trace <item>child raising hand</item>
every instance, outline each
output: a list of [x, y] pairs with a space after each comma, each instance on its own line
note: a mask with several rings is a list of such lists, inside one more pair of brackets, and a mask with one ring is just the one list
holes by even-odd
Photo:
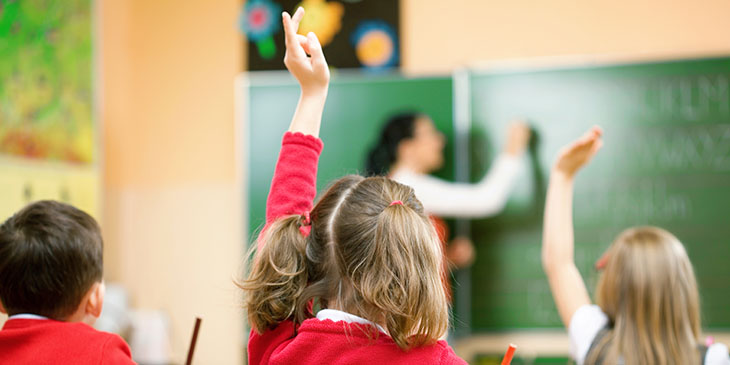
[[666, 230], [656, 227], [632, 227], [620, 233], [606, 253], [602, 272], [596, 290], [596, 305], [592, 305], [584, 283], [574, 262], [574, 242], [572, 216], [573, 183], [576, 173], [592, 159], [602, 146], [602, 129], [594, 127], [581, 137], [561, 150], [551, 173], [545, 210], [542, 255], [542, 261], [559, 314], [569, 334], [572, 354], [578, 364], [624, 364], [628, 365], [681, 364], [707, 364], [730, 365], [727, 347], [723, 344], [703, 345], [700, 340], [700, 316], [699, 295], [692, 265], [681, 242]]
[[383, 177], [346, 176], [333, 182], [314, 206], [317, 163], [324, 144], [318, 137], [329, 78], [327, 65], [316, 37], [311, 33], [305, 37], [295, 33], [304, 13], [300, 7], [292, 17], [282, 14], [286, 41], [285, 65], [301, 85], [301, 96], [288, 132], [284, 135], [267, 202], [266, 225], [257, 242], [257, 248], [248, 277], [238, 284], [245, 292], [245, 306], [252, 329], [248, 345], [249, 364], [350, 364], [373, 363], [424, 364], [465, 364], [444, 341], [438, 341], [449, 325], [446, 296], [441, 284], [442, 266], [440, 245], [436, 233], [412, 189]]

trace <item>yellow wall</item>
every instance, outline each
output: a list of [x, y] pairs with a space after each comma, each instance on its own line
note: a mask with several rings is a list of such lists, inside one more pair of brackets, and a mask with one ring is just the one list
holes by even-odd
[[623, 59], [689, 57], [700, 55], [730, 54], [730, 3], [726, 0], [681, 0], [677, 1], [655, 0], [580, 1], [574, 0], [531, 1], [457, 0], [448, 1], [430, 0], [402, 0], [402, 40], [404, 69], [415, 72], [449, 72], [453, 67], [471, 64], [479, 61], [536, 57], [580, 55], [608, 55]]
[[[104, 187], [103, 227], [106, 240], [107, 280], [123, 282], [131, 291], [136, 307], [166, 310], [172, 316], [173, 348], [177, 362], [183, 359], [195, 315], [204, 317], [195, 361], [202, 364], [234, 364], [240, 362], [243, 346], [242, 313], [238, 308], [238, 294], [231, 281], [240, 268], [242, 254], [240, 176], [236, 167], [239, 148], [236, 144], [233, 110], [233, 79], [242, 66], [242, 44], [235, 27], [240, 5], [239, 0], [153, 0], [100, 0], [100, 21]], [[415, 72], [449, 72], [455, 67], [486, 60], [569, 55], [612, 55], [625, 58], [657, 58], [730, 53], [730, 2], [722, 0], [682, 1], [566, 1], [402, 0], [402, 47], [404, 70]]]
[[240, 364], [243, 347], [243, 327], [237, 290], [231, 281], [239, 270], [242, 253], [240, 182], [236, 169], [233, 80], [241, 68], [242, 41], [236, 29], [236, 21], [240, 7], [238, 0], [195, 1], [156, 0], [100, 1], [100, 33], [101, 118], [103, 127], [104, 207], [102, 224], [106, 241], [105, 260], [107, 281], [120, 282], [130, 289], [134, 307], [165, 310], [171, 317], [174, 361], [183, 363], [196, 315], [203, 318], [195, 359], [200, 364]]

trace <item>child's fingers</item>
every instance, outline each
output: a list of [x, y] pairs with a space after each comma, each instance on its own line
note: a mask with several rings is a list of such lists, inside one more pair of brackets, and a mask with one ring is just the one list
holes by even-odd
[[576, 141], [576, 147], [582, 146], [586, 146], [591, 144], [601, 137], [602, 133], [601, 128], [597, 126], [593, 126], [592, 128], [587, 131], [580, 137]]
[[326, 69], [327, 64], [323, 52], [321, 45], [315, 33], [309, 32], [307, 36], [309, 51], [308, 53], [312, 56], [312, 62], [315, 67], [325, 67]]
[[591, 129], [585, 132], [581, 138], [582, 141], [587, 142], [593, 140], [598, 137], [597, 136], [595, 131], [592, 127]]
[[287, 46], [294, 43], [296, 39], [295, 34], [296, 36], [296, 31], [292, 29], [292, 20], [290, 15], [286, 12], [282, 12], [282, 22], [284, 30], [285, 36], [285, 42]]
[[299, 44], [307, 54], [311, 54], [310, 50], [309, 41], [307, 37], [299, 34], [297, 34], [296, 37]]
[[598, 139], [594, 144], [591, 152], [594, 154], [598, 152], [602, 147], [603, 145], [603, 141], [602, 139]]
[[593, 140], [593, 138], [591, 134], [590, 133], [586, 133], [573, 142], [571, 149], [580, 149], [584, 148], [590, 144]]
[[296, 29], [295, 31], [294, 27], [293, 22], [290, 16], [287, 12], [282, 12], [282, 21], [285, 33], [285, 41], [287, 52], [285, 58], [292, 58], [296, 59], [306, 57], [305, 51], [303, 50], [297, 37]]
[[305, 12], [303, 7], [298, 7], [291, 19], [292, 19], [292, 28], [295, 34], [298, 30], [298, 28], [301, 21], [303, 17]]

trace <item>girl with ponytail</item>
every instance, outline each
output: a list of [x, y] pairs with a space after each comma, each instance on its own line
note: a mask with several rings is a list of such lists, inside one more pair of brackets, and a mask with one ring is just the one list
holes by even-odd
[[644, 226], [630, 228], [619, 234], [597, 266], [602, 271], [596, 290], [596, 305], [592, 305], [588, 292], [574, 261], [574, 236], [572, 218], [573, 183], [576, 173], [589, 162], [602, 146], [602, 129], [594, 127], [581, 137], [561, 150], [551, 173], [545, 208], [542, 253], [542, 262], [560, 316], [569, 334], [572, 355], [577, 364], [675, 365], [696, 365], [701, 364], [730, 365], [729, 349], [723, 344], [717, 343], [707, 346], [700, 341], [700, 310], [698, 289], [692, 265], [681, 242], [669, 232], [658, 227]]
[[427, 364], [465, 364], [444, 341], [437, 340], [446, 332], [448, 324], [447, 300], [442, 285], [442, 254], [436, 233], [412, 189], [383, 177], [346, 176], [332, 183], [314, 206], [317, 162], [324, 144], [317, 138], [330, 75], [320, 45], [312, 32], [306, 37], [295, 34], [304, 12], [300, 7], [293, 17], [283, 13], [286, 47], [285, 65], [301, 84], [301, 96], [288, 132], [284, 136], [267, 203], [266, 226], [259, 237], [249, 276], [237, 284], [245, 291], [245, 306], [252, 329], [248, 346], [249, 364], [339, 364], [372, 363]]
[[[440, 168], [443, 163], [444, 136], [435, 128], [433, 121], [426, 115], [414, 112], [404, 112], [393, 116], [385, 123], [378, 140], [368, 155], [365, 165], [365, 172], [367, 176], [383, 175], [413, 188], [424, 206], [439, 234], [445, 256], [445, 271], [451, 267], [462, 268], [471, 265], [474, 259], [474, 249], [470, 238], [460, 236], [450, 239], [447, 225], [442, 218], [475, 218], [496, 215], [502, 210], [508, 199], [522, 164], [521, 156], [526, 148], [530, 137], [529, 127], [525, 123], [517, 122], [510, 126], [507, 141], [503, 151], [492, 165], [488, 173], [480, 182], [473, 184], [448, 182], [429, 175]], [[450, 296], [450, 281], [446, 280], [444, 284]]]

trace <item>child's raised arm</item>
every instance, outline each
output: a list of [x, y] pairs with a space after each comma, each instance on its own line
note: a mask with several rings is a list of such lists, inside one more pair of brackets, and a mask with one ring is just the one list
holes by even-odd
[[300, 7], [291, 18], [287, 12], [282, 13], [282, 19], [285, 35], [286, 51], [284, 62], [287, 68], [300, 84], [301, 92], [300, 98], [289, 128], [289, 133], [284, 138], [267, 202], [266, 225], [270, 224], [275, 220], [284, 216], [298, 214], [306, 214], [311, 210], [316, 191], [316, 180], [317, 164], [322, 147], [322, 143], [318, 136], [329, 83], [329, 71], [321, 46], [314, 33], [309, 33], [306, 37], [296, 33], [300, 22], [304, 14], [304, 9]]
[[[316, 191], [316, 179], [318, 160], [324, 144], [318, 136], [329, 80], [329, 73], [320, 44], [312, 32], [306, 37], [295, 34], [305, 12], [300, 7], [291, 18], [287, 12], [282, 14], [286, 43], [286, 53], [284, 61], [288, 69], [301, 85], [301, 96], [288, 132], [284, 136], [266, 205], [266, 225], [258, 238], [256, 255], [247, 279], [237, 284], [246, 292], [246, 308], [250, 324], [256, 333], [260, 334], [277, 327], [280, 323], [297, 318], [301, 322], [307, 314], [302, 306], [297, 307], [297, 300], [309, 282], [306, 256], [306, 238], [311, 227], [309, 217]], [[252, 334], [249, 344], [250, 348], [262, 338]], [[257, 363], [255, 355], [250, 352], [250, 363]]]
[[297, 34], [298, 26], [304, 14], [304, 9], [300, 7], [291, 18], [287, 12], [282, 12], [282, 18], [285, 35], [286, 51], [284, 62], [287, 68], [298, 81], [301, 88], [300, 99], [289, 129], [290, 132], [299, 132], [317, 137], [319, 133], [321, 119], [328, 88], [330, 73], [320, 44], [315, 34], [311, 32], [306, 36]]
[[598, 127], [594, 127], [581, 137], [561, 150], [551, 173], [545, 208], [542, 251], [542, 261], [559, 314], [565, 326], [569, 327], [571, 318], [578, 308], [591, 302], [587, 290], [574, 261], [574, 244], [572, 212], [573, 183], [575, 174], [595, 155], [602, 145], [601, 135], [603, 131]]

